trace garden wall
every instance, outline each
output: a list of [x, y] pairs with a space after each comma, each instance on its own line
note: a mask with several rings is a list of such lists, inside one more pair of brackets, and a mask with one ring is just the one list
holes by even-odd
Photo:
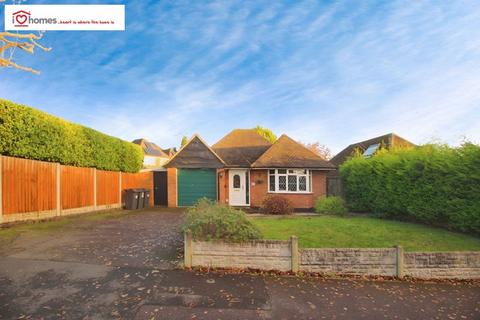
[[298, 249], [298, 241], [296, 237], [292, 237], [290, 241], [268, 240], [261, 240], [242, 243], [228, 243], [220, 241], [194, 241], [189, 233], [185, 233], [185, 267], [193, 267], [197, 266], [208, 267], [233, 268], [287, 271], [298, 271], [329, 274], [373, 276], [393, 276], [402, 277], [406, 276], [429, 279], [443, 278], [476, 279], [480, 278], [480, 252], [411, 252], [405, 253], [401, 247], [389, 248], [330, 248]]
[[29, 220], [36, 220], [78, 213], [122, 207], [122, 191], [129, 188], [145, 188], [151, 190], [150, 205], [153, 205], [153, 179], [152, 172], [132, 173], [124, 173], [116, 171], [106, 171], [89, 168], [66, 166], [54, 163], [3, 156], [0, 156], [0, 224], [4, 223]]

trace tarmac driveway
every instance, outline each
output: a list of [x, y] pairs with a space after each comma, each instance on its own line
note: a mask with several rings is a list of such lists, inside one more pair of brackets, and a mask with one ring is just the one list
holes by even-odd
[[477, 284], [453, 283], [421, 283], [323, 279], [282, 276], [212, 273], [200, 273], [175, 269], [180, 257], [183, 243], [180, 231], [182, 211], [167, 209], [151, 209], [133, 213], [118, 212], [73, 217], [51, 222], [20, 226], [0, 231], [0, 319], [381, 319], [480, 319], [480, 289]]

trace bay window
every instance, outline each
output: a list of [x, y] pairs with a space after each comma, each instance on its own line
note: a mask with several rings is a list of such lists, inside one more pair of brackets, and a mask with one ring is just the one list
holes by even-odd
[[274, 193], [311, 193], [311, 171], [303, 169], [270, 169], [269, 171], [268, 188], [269, 192]]

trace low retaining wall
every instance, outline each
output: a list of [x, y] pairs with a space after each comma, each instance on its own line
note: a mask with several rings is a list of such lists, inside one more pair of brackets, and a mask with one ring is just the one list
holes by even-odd
[[480, 252], [411, 252], [405, 253], [401, 247], [387, 248], [330, 248], [298, 249], [298, 239], [292, 236], [289, 241], [269, 240], [261, 240], [242, 243], [230, 243], [219, 241], [194, 241], [188, 231], [185, 235], [185, 267], [191, 267], [196, 266], [230, 268], [249, 268], [265, 270], [298, 271], [333, 274], [381, 276], [394, 276], [401, 277], [408, 276], [428, 279], [443, 278], [476, 279], [480, 278]]
[[333, 248], [331, 249], [301, 249], [300, 270], [307, 272], [331, 273], [340, 274], [393, 276], [397, 276], [397, 248], [363, 249], [341, 248]]
[[480, 278], [480, 252], [410, 252], [405, 253], [404, 260], [405, 273], [412, 277], [423, 278], [462, 278], [469, 279]]
[[192, 241], [191, 235], [186, 234], [185, 239], [185, 264], [187, 267], [198, 266], [203, 266], [229, 268], [252, 268], [257, 269], [287, 271], [292, 270], [292, 241], [268, 240], [263, 240], [240, 243], [229, 243], [217, 241], [213, 242], [197, 241]]

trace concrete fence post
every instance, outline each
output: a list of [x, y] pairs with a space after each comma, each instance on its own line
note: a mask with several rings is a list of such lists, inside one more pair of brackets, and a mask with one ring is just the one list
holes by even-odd
[[94, 210], [97, 210], [97, 169], [95, 168], [93, 168], [93, 186], [94, 204]]
[[0, 156], [0, 224], [4, 223], [3, 222], [3, 158], [1, 154]]
[[291, 242], [291, 271], [294, 272], [298, 272], [299, 270], [299, 255], [298, 242], [298, 238], [295, 236], [291, 236], [290, 240]]
[[192, 253], [193, 255], [192, 248], [192, 235], [191, 231], [186, 231], [184, 234], [184, 265], [187, 269], [192, 267]]
[[61, 169], [61, 165], [60, 163], [56, 163], [56, 216], [60, 216], [61, 214]]
[[400, 278], [403, 278], [404, 276], [404, 252], [403, 248], [399, 245], [397, 245], [396, 247], [395, 245], [396, 253], [396, 276]]

